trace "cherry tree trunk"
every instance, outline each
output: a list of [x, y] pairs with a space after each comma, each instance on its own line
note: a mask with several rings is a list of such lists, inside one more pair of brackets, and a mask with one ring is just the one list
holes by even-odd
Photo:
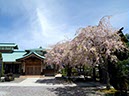
[[67, 69], [67, 73], [68, 79], [70, 79], [72, 70], [72, 66], [71, 68], [69, 64], [68, 63]]
[[94, 66], [93, 71], [93, 81], [96, 81], [96, 71]]

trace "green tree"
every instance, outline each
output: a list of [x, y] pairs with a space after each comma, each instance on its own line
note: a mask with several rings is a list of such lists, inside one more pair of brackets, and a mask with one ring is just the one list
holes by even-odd
[[129, 48], [129, 34], [127, 34], [129, 33], [125, 34], [125, 36], [128, 40], [127, 45]]
[[112, 64], [109, 65], [110, 71], [109, 70], [110, 75], [110, 79], [111, 85], [113, 85], [114, 88], [121, 91], [127, 91], [129, 88], [129, 79], [128, 81], [129, 77], [128, 78], [129, 75], [129, 59], [121, 61], [119, 61], [119, 62], [115, 64], [116, 63]]
[[[114, 52], [114, 55], [118, 56], [117, 57], [117, 62], [110, 62], [109, 60], [109, 67], [108, 65], [110, 77], [111, 86], [112, 84], [114, 88], [121, 91], [127, 91], [129, 88], [129, 50], [128, 48], [126, 49], [121, 49], [124, 51], [119, 52], [121, 51], [117, 50]], [[121, 29], [116, 33], [118, 33], [121, 38], [121, 39], [125, 45], [126, 47], [126, 43], [128, 46], [128, 42], [129, 43], [127, 39], [127, 35], [124, 36], [122, 31]]]
[[128, 40], [129, 38], [129, 34], [127, 32], [125, 35]]

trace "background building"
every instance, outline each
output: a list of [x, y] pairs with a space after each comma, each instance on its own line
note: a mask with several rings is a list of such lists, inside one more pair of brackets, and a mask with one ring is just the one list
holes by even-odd
[[14, 43], [0, 43], [0, 51], [2, 54], [2, 56], [3, 60], [2, 60], [4, 68], [4, 74], [11, 73], [15, 74], [28, 75], [54, 75], [55, 73], [55, 68], [53, 67], [48, 67], [48, 65], [44, 62], [45, 58], [46, 51], [45, 49], [41, 47], [36, 49], [31, 49], [23, 51], [19, 51], [18, 49], [18, 45], [17, 45]]

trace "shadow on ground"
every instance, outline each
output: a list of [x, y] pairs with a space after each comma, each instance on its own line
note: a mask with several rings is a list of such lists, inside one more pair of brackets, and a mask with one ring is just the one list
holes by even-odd
[[125, 93], [121, 93], [117, 92], [113, 94], [114, 93], [110, 94], [101, 93], [96, 90], [99, 90], [95, 87], [81, 87], [77, 86], [71, 87], [66, 86], [68, 87], [63, 87], [53, 88], [49, 89], [51, 88], [48, 88], [49, 91], [53, 92], [58, 96], [129, 96], [129, 94]]
[[47, 84], [54, 84], [52, 85], [59, 84], [65, 84], [63, 85], [68, 84], [72, 84], [72, 82], [68, 82], [68, 81], [64, 79], [60, 79], [53, 78], [49, 79], [39, 79], [34, 83]]
[[59, 84], [68, 85], [72, 84], [76, 84], [77, 86], [86, 87], [99, 87], [104, 86], [98, 82], [88, 81], [87, 81], [83, 79], [79, 79], [72, 81], [74, 80], [69, 80], [65, 78], [52, 78], [46, 79], [48, 78], [44, 79], [39, 79], [34, 83], [47, 84], [54, 84], [52, 85]]
[[52, 92], [53, 92], [58, 96], [104, 96], [101, 94], [96, 92], [94, 88], [92, 87], [93, 88], [83, 87], [75, 86], [73, 87], [61, 87], [49, 89], [51, 88], [47, 89], [50, 90]]

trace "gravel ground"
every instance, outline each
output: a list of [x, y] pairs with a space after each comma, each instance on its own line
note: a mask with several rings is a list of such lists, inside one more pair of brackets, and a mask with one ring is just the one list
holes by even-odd
[[81, 80], [74, 82], [70, 82], [64, 79], [58, 78], [59, 79], [52, 77], [46, 77], [44, 78], [17, 78], [13, 81], [9, 82], [1, 82], [0, 85], [0, 96], [129, 96], [129, 95], [111, 95], [104, 95], [104, 94], [97, 91], [99, 88], [103, 88], [106, 86], [96, 82], [89, 82], [79, 81]]
[[[99, 86], [102, 86], [98, 83], [90, 82], [79, 82], [77, 83], [76, 81], [77, 86], [72, 86], [70, 85], [74, 83], [73, 82], [69, 82], [65, 80], [61, 79], [56, 79], [53, 77], [47, 77], [43, 78], [20, 78], [13, 80], [15, 81], [7, 82], [1, 82], [0, 87], [0, 96], [103, 96], [105, 95], [101, 94], [95, 90], [98, 89]], [[28, 86], [25, 86], [26, 85]]]
[[51, 87], [47, 86], [43, 87], [25, 87], [21, 86], [23, 87], [13, 86], [3, 86], [5, 87], [0, 87], [0, 96], [103, 96], [102, 94], [96, 93], [96, 90], [95, 92], [94, 87], [90, 88], [86, 87], [76, 87], [78, 86], [74, 87]]

